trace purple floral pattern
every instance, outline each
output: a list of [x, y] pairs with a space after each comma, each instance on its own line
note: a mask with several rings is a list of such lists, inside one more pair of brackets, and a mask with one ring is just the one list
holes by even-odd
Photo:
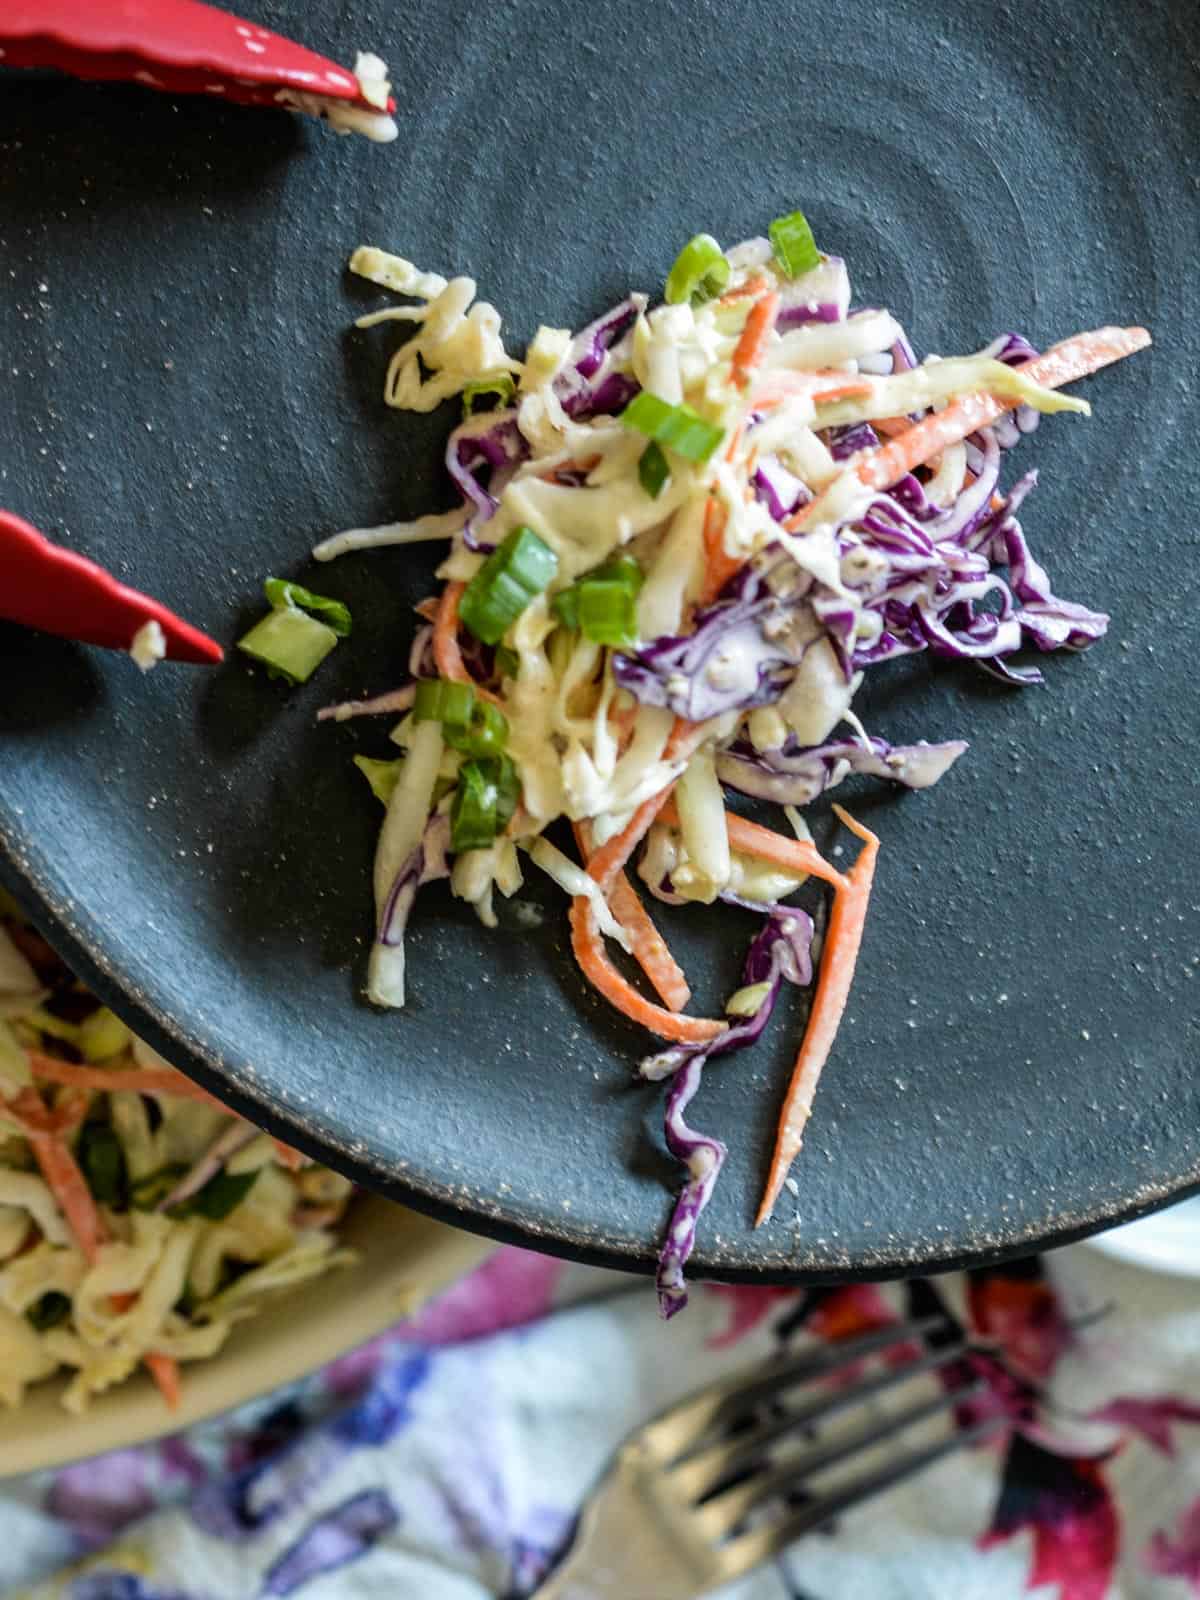
[[[427, 1562], [411, 1592], [440, 1600], [439, 1561], [456, 1577], [446, 1592], [461, 1595], [464, 1572], [476, 1575], [479, 1599], [527, 1600], [568, 1542], [585, 1489], [620, 1435], [659, 1404], [704, 1380], [801, 1340], [836, 1340], [914, 1316], [942, 1318], [930, 1341], [965, 1337], [973, 1348], [942, 1380], [976, 1379], [973, 1396], [956, 1410], [959, 1427], [999, 1418], [992, 1440], [952, 1466], [988, 1487], [989, 1512], [961, 1530], [963, 1559], [980, 1561], [979, 1591], [996, 1600], [1053, 1593], [1057, 1600], [1107, 1600], [1125, 1570], [1144, 1595], [1200, 1594], [1200, 1499], [1177, 1491], [1137, 1519], [1123, 1500], [1121, 1468], [1131, 1453], [1176, 1473], [1200, 1439], [1200, 1334], [1195, 1386], [1153, 1388], [1119, 1350], [1101, 1297], [1068, 1313], [1053, 1270], [1034, 1259], [945, 1279], [800, 1290], [718, 1286], [699, 1289], [687, 1315], [665, 1330], [655, 1319], [647, 1290], [618, 1279], [507, 1249], [425, 1312], [283, 1395], [181, 1437], [72, 1466], [53, 1475], [44, 1491], [45, 1515], [97, 1563], [43, 1591], [52, 1600], [228, 1600], [205, 1552], [232, 1550], [260, 1600], [304, 1594], [330, 1578], [347, 1598], [397, 1592], [388, 1562]], [[861, 1589], [789, 1559], [735, 1593], [738, 1600], [852, 1600]], [[1089, 1375], [1086, 1404], [1059, 1395], [1063, 1373]], [[873, 1360], [903, 1360], [919, 1352], [901, 1347]], [[1091, 1350], [1108, 1362], [1100, 1376], [1088, 1366]], [[557, 1436], [550, 1459], [543, 1461], [546, 1431]], [[546, 1411], [546, 1395], [561, 1391], [562, 1406]], [[606, 1290], [608, 1299], [569, 1305]]]

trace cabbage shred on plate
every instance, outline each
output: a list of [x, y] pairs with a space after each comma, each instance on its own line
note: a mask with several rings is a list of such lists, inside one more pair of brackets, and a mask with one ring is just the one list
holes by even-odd
[[236, 1116], [167, 1064], [83, 989], [11, 906], [0, 905], [0, 1407], [20, 1405], [27, 1386], [63, 1371], [71, 1375], [61, 1398], [69, 1411], [83, 1411], [93, 1397], [147, 1366], [170, 1405], [178, 1402], [180, 1365], [217, 1354], [233, 1328], [282, 1291], [352, 1260], [337, 1244], [336, 1227], [352, 1192], [348, 1180], [310, 1162]]
[[[1059, 387], [1149, 343], [1142, 329], [1098, 329], [1040, 353], [1013, 332], [973, 355], [919, 361], [900, 323], [884, 308], [853, 309], [846, 263], [820, 252], [798, 211], [728, 252], [700, 234], [678, 256], [659, 306], [636, 292], [579, 332], [541, 326], [520, 361], [503, 346], [500, 317], [467, 276], [448, 280], [374, 247], [357, 249], [351, 269], [412, 302], [366, 315], [359, 326], [401, 321], [412, 333], [390, 359], [385, 399], [396, 408], [425, 412], [462, 397], [445, 462], [462, 500], [457, 511], [337, 535], [316, 548], [319, 560], [382, 545], [448, 539], [441, 592], [423, 601], [406, 682], [322, 715], [404, 714], [391, 735], [402, 756], [359, 762], [386, 809], [375, 865], [377, 916], [367, 992], [382, 1007], [405, 1002], [404, 930], [420, 885], [440, 877], [492, 927], [495, 895], [515, 895], [527, 860], [570, 894], [573, 950], [586, 977], [615, 1006], [668, 1043], [641, 1071], [669, 1080], [665, 1138], [688, 1173], [660, 1260], [659, 1293], [667, 1315], [684, 1303], [683, 1267], [725, 1150], [684, 1122], [705, 1060], [758, 1038], [783, 983], [809, 983], [811, 921], [784, 903], [811, 874], [833, 887], [833, 905], [807, 1031], [784, 1107], [760, 1222], [784, 1184], [850, 987], [878, 840], [840, 812], [865, 845], [855, 867], [839, 873], [817, 854], [798, 810], [854, 773], [917, 789], [936, 783], [967, 747], [960, 739], [896, 747], [862, 728], [851, 702], [867, 670], [918, 651], [974, 663], [1011, 686], [1041, 681], [1028, 653], [1083, 649], [1104, 635], [1106, 616], [1058, 596], [1028, 545], [1020, 516], [1037, 474], [1000, 486], [1005, 458], [1046, 412], [1090, 409]], [[720, 1020], [687, 1016], [688, 985], [623, 870], [640, 848], [639, 875], [652, 896], [675, 904], [723, 902], [759, 918], [742, 985]], [[791, 828], [779, 834], [747, 823], [726, 805], [727, 791], [784, 806]], [[608, 959], [605, 938], [631, 953], [659, 998], [652, 1003]], [[574, 828], [575, 858], [545, 836], [564, 817]]]

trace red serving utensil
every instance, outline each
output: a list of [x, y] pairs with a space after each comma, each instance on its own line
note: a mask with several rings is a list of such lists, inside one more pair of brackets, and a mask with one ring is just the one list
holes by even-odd
[[304, 47], [237, 16], [195, 0], [0, 0], [0, 61], [7, 66], [56, 68], [85, 79], [133, 81], [175, 93], [201, 93], [249, 104], [275, 105], [281, 89], [381, 112], [365, 98], [355, 74]]
[[122, 584], [94, 562], [47, 539], [31, 525], [10, 512], [0, 510], [0, 618], [108, 649], [128, 650], [137, 631], [147, 622], [156, 621], [164, 632], [167, 659], [211, 665], [224, 659], [221, 646], [153, 599]]

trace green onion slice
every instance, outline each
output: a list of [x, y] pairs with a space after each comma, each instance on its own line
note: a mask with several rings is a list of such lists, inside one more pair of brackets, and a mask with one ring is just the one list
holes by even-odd
[[669, 463], [657, 441], [651, 440], [639, 459], [638, 468], [639, 481], [644, 491], [652, 498], [657, 499], [666, 483], [670, 473]]
[[222, 1171], [218, 1173], [196, 1193], [176, 1206], [170, 1208], [167, 1214], [177, 1220], [197, 1215], [213, 1222], [224, 1220], [244, 1200], [258, 1178], [261, 1168], [247, 1172], [234, 1174]]
[[516, 395], [516, 386], [513, 376], [505, 371], [483, 374], [479, 379], [467, 384], [463, 390], [463, 419], [469, 418], [475, 410], [477, 402], [490, 396], [496, 396], [501, 406], [507, 405]]
[[71, 1308], [70, 1298], [58, 1291], [48, 1291], [26, 1309], [26, 1317], [36, 1331], [43, 1332], [57, 1326], [66, 1320], [70, 1314]]
[[339, 641], [335, 630], [298, 609], [286, 607], [271, 612], [237, 642], [237, 648], [266, 665], [272, 674], [281, 676], [294, 684], [304, 683]]
[[488, 847], [511, 818], [520, 799], [520, 785], [514, 764], [505, 756], [466, 761], [460, 770], [458, 784], [450, 811], [451, 847], [455, 852]]
[[470, 721], [476, 702], [475, 689], [469, 684], [437, 679], [425, 679], [417, 682], [413, 711], [415, 721], [435, 721], [464, 726]]
[[511, 625], [553, 578], [558, 564], [554, 551], [528, 527], [520, 526], [512, 531], [502, 543], [486, 560], [464, 591], [459, 608], [460, 619], [469, 630], [485, 643], [497, 644]]
[[800, 210], [773, 220], [768, 230], [774, 256], [784, 274], [790, 278], [798, 277], [818, 266], [821, 260], [809, 223]]
[[293, 608], [308, 612], [320, 618], [339, 637], [346, 637], [351, 631], [351, 615], [344, 603], [335, 599], [317, 594], [291, 581], [268, 577], [264, 584], [265, 597], [274, 609]]
[[76, 1158], [94, 1198], [103, 1205], [113, 1208], [121, 1208], [126, 1204], [128, 1185], [126, 1162], [123, 1148], [115, 1132], [107, 1123], [90, 1122], [83, 1125], [76, 1148]]
[[500, 754], [507, 743], [509, 728], [507, 720], [500, 708], [488, 701], [477, 699], [469, 722], [465, 725], [446, 722], [442, 728], [446, 743], [455, 749], [470, 756], [479, 757]]
[[642, 433], [652, 440], [675, 451], [698, 465], [706, 462], [724, 438], [724, 429], [706, 420], [686, 404], [674, 406], [648, 391], [642, 390], [619, 417], [624, 425]]
[[695, 304], [714, 298], [722, 292], [729, 281], [731, 269], [716, 240], [710, 235], [701, 233], [694, 236], [678, 255], [666, 281], [664, 298], [668, 304], [681, 304], [689, 301]]
[[636, 600], [644, 581], [644, 575], [638, 562], [630, 555], [620, 554], [612, 557], [553, 598], [551, 611], [564, 626], [579, 631], [596, 642], [614, 646], [627, 646], [636, 640]]
[[636, 592], [623, 583], [613, 580], [590, 580], [580, 583], [578, 607], [580, 627], [585, 636], [598, 643], [615, 647], [629, 646], [637, 639], [636, 609]]

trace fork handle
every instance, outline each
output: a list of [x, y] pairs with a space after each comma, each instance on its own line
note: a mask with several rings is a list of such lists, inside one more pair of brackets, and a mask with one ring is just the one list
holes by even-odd
[[639, 1468], [638, 1451], [628, 1445], [583, 1509], [573, 1544], [562, 1563], [530, 1600], [685, 1600], [709, 1591], [716, 1576], [707, 1552], [688, 1555], [684, 1542], [672, 1536], [664, 1523], [651, 1483]]

